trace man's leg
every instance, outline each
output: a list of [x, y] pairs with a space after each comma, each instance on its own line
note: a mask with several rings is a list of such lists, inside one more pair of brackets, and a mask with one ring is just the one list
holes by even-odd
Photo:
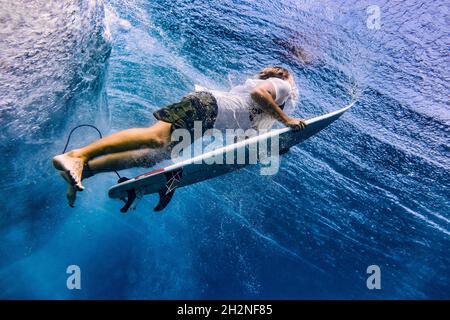
[[158, 121], [156, 124], [148, 128], [134, 128], [121, 131], [110, 135], [104, 138], [98, 140], [80, 149], [73, 150], [71, 156], [82, 158], [86, 161], [102, 155], [116, 153], [144, 148], [149, 148], [156, 149], [164, 147], [170, 141], [171, 129], [172, 124], [162, 121]]
[[144, 149], [114, 153], [98, 157], [89, 161], [87, 171], [90, 171], [83, 174], [83, 179], [101, 172], [109, 172], [115, 170], [121, 170], [136, 167], [151, 167], [162, 161], [168, 159], [170, 156], [170, 150], [166, 147], [161, 149]]
[[150, 128], [134, 128], [118, 132], [104, 138], [100, 139], [89, 145], [79, 149], [73, 150], [62, 155], [57, 156], [53, 158], [53, 163], [55, 168], [63, 172], [64, 178], [74, 184], [79, 191], [84, 189], [81, 182], [84, 166], [86, 162], [96, 157], [112, 153], [117, 153], [144, 148], [161, 149], [168, 145], [170, 141], [171, 131], [171, 124], [163, 121], [159, 121]]

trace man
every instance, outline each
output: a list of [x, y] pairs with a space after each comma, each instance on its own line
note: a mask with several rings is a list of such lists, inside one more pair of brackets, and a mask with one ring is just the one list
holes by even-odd
[[228, 92], [203, 90], [191, 93], [186, 96], [179, 102], [165, 107], [154, 112], [154, 116], [158, 121], [152, 126], [148, 128], [135, 128], [124, 130], [98, 140], [82, 148], [72, 150], [53, 158], [53, 165], [61, 174], [68, 184], [67, 198], [70, 206], [74, 205], [76, 192], [84, 190], [81, 180], [100, 172], [105, 172], [140, 166], [151, 166], [167, 157], [173, 130], [182, 128], [189, 130], [192, 134], [195, 121], [201, 121], [203, 130], [214, 128], [221, 130], [228, 129], [270, 129], [276, 120], [294, 129], [303, 129], [305, 124], [303, 119], [295, 119], [288, 116], [284, 110], [286, 105], [294, 106], [296, 98], [296, 88], [294, 80], [289, 71], [282, 67], [269, 67], [262, 70], [257, 74], [256, 79], [249, 79], [242, 85], [235, 87]]

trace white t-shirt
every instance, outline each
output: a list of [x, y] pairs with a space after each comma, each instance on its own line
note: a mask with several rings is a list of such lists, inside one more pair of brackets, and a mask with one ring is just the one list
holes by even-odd
[[259, 130], [271, 128], [275, 120], [271, 115], [263, 111], [257, 103], [251, 98], [251, 94], [254, 88], [268, 81], [275, 87], [275, 102], [280, 106], [285, 104], [283, 111], [290, 112], [295, 102], [295, 93], [289, 82], [281, 79], [272, 77], [266, 80], [256, 79], [249, 79], [242, 85], [237, 86], [233, 88], [228, 92], [214, 90], [210, 90], [197, 86], [195, 91], [208, 91], [212, 93], [216, 99], [218, 104], [218, 115], [214, 127], [220, 130], [240, 128], [246, 130], [251, 128]]

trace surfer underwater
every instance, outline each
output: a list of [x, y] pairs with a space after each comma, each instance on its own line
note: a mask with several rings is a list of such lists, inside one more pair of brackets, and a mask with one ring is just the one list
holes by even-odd
[[298, 95], [296, 86], [293, 76], [287, 69], [277, 66], [263, 68], [253, 79], [249, 79], [242, 85], [236, 86], [228, 92], [198, 88], [181, 99], [181, 101], [162, 108], [154, 112], [154, 116], [158, 121], [149, 128], [133, 128], [120, 131], [98, 140], [84, 147], [58, 155], [53, 158], [53, 164], [68, 184], [67, 199], [70, 206], [74, 206], [77, 191], [85, 190], [81, 181], [98, 173], [119, 170], [134, 167], [149, 167], [167, 158], [168, 152], [171, 146], [171, 133], [177, 129], [186, 129], [192, 133], [195, 121], [202, 121], [203, 134], [207, 130], [212, 128], [220, 130], [231, 129], [242, 129], [269, 130], [276, 120], [291, 128], [299, 130], [304, 128], [305, 123], [303, 119], [292, 118], [286, 113], [292, 111], [296, 104]]

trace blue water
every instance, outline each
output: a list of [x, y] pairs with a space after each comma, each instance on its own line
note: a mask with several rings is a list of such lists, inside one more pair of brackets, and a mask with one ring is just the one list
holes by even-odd
[[[0, 0], [0, 121], [1, 127], [0, 298], [59, 299], [98, 298], [318, 298], [409, 299], [450, 298], [450, 180], [449, 31], [449, 1], [377, 1], [381, 11], [381, 29], [368, 29], [366, 9], [373, 1], [228, 0], [214, 1], [126, 0], [13, 1]], [[153, 124], [152, 110], [176, 101], [197, 84], [219, 89], [230, 89], [266, 65], [281, 64], [294, 71], [301, 98], [296, 114], [306, 118], [339, 108], [357, 98], [357, 105], [329, 128], [284, 155], [278, 175], [261, 177], [256, 166], [179, 190], [164, 213], [152, 213], [157, 197], [149, 195], [133, 213], [120, 215], [120, 203], [107, 198], [107, 189], [117, 180], [114, 174], [101, 174], [85, 182], [87, 189], [79, 195], [76, 208], [66, 206], [64, 184], [51, 167], [50, 157], [62, 151], [69, 128], [81, 123], [93, 123], [106, 134], [131, 127]], [[66, 267], [75, 264], [81, 267], [81, 290], [66, 289]], [[381, 267], [381, 290], [366, 289], [366, 267], [375, 264]], [[95, 139], [97, 134], [89, 129], [81, 129], [72, 140], [72, 148]], [[144, 171], [135, 168], [122, 173], [131, 175]]]

